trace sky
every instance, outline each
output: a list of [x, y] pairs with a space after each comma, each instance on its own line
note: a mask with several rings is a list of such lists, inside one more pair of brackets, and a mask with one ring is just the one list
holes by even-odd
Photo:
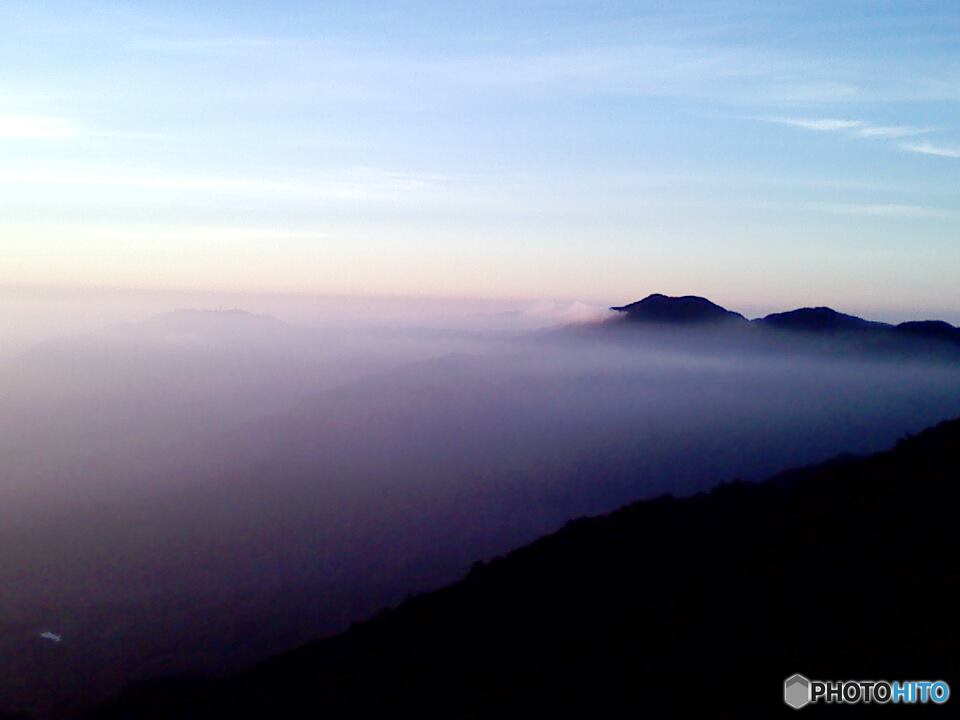
[[12, 2], [0, 3], [0, 285], [90, 287], [475, 298], [557, 298], [620, 304], [653, 292], [702, 294], [739, 309], [825, 304], [880, 314], [955, 315], [960, 309], [960, 7], [946, 2], [631, 2], [208, 2]]

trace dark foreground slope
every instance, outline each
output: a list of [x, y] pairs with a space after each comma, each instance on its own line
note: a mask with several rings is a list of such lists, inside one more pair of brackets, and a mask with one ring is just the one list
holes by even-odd
[[[413, 599], [341, 635], [311, 644], [226, 680], [181, 679], [136, 688], [90, 715], [95, 718], [398, 717], [476, 718], [585, 717], [764, 717], [793, 712], [782, 704], [782, 680], [795, 671], [819, 679], [945, 679], [960, 690], [960, 568], [957, 511], [960, 506], [960, 421], [953, 421], [903, 441], [889, 452], [788, 473], [761, 484], [731, 483], [692, 498], [640, 501], [607, 516], [573, 521], [557, 533], [471, 571], [460, 584]], [[870, 707], [870, 716], [904, 711], [904, 707]], [[952, 714], [949, 707], [926, 707], [931, 713]], [[818, 716], [823, 708], [807, 708], [800, 712]], [[846, 717], [855, 709], [829, 708]]]

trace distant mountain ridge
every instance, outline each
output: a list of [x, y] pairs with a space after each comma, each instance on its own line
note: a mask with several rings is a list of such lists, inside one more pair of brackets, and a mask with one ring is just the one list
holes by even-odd
[[139, 323], [129, 325], [123, 328], [129, 332], [139, 332], [143, 333], [159, 331], [187, 332], [202, 335], [213, 335], [241, 331], [245, 332], [282, 331], [285, 327], [293, 329], [273, 316], [253, 313], [240, 309], [209, 310], [205, 309], [182, 308], [154, 316]]
[[662, 328], [672, 326], [687, 328], [696, 327], [751, 329], [770, 331], [781, 336], [794, 335], [808, 339], [812, 337], [838, 338], [855, 343], [866, 349], [893, 350], [918, 349], [931, 350], [950, 348], [960, 352], [960, 329], [942, 320], [911, 321], [895, 324], [873, 321], [840, 312], [828, 307], [808, 307], [770, 314], [760, 318], [748, 320], [741, 314], [727, 309], [705, 298], [697, 296], [672, 297], [657, 293], [630, 304], [609, 308], [622, 316], [614, 318], [614, 324], [627, 323]]
[[894, 327], [881, 322], [869, 321], [859, 317], [842, 313], [827, 307], [803, 308], [790, 311], [771, 314], [755, 320], [757, 324], [784, 330], [816, 332], [828, 331], [833, 332], [843, 332]]
[[621, 307], [612, 307], [611, 310], [624, 313], [627, 320], [638, 322], [671, 323], [693, 324], [723, 322], [745, 322], [746, 318], [741, 314], [726, 309], [702, 297], [694, 296], [670, 297], [659, 293], [650, 295], [643, 299]]

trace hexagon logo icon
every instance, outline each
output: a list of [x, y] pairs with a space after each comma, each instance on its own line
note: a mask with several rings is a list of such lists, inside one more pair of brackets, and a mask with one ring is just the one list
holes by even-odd
[[784, 703], [794, 709], [799, 709], [810, 703], [810, 681], [805, 677], [799, 674], [795, 674], [784, 681]]

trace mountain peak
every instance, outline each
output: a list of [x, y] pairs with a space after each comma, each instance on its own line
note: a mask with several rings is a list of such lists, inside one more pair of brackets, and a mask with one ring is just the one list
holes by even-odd
[[612, 307], [611, 310], [623, 313], [628, 321], [674, 324], [700, 324], [730, 321], [745, 322], [745, 318], [740, 314], [726, 309], [705, 298], [697, 296], [671, 296], [655, 293], [628, 305]]
[[931, 337], [935, 337], [948, 338], [952, 339], [957, 337], [960, 330], [947, 322], [939, 320], [925, 320], [921, 321], [909, 321], [901, 323], [897, 326], [897, 330], [906, 333]]
[[820, 306], [802, 308], [785, 312], [770, 314], [756, 322], [776, 329], [818, 332], [823, 331], [853, 331], [871, 328], [885, 327], [884, 323], [869, 321], [859, 317], [842, 313], [828, 307]]

